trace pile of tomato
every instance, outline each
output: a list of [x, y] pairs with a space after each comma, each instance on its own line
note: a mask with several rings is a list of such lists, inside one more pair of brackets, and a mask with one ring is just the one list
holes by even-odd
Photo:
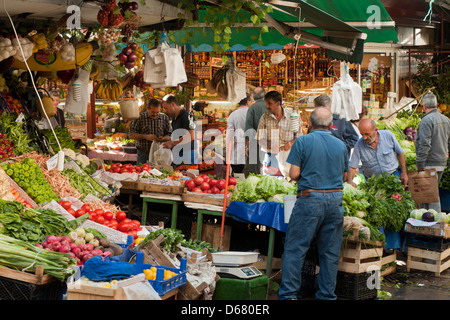
[[92, 210], [88, 204], [83, 204], [81, 208], [75, 211], [70, 201], [66, 201], [62, 200], [59, 203], [64, 209], [76, 218], [77, 218], [87, 213], [89, 214], [89, 220], [93, 221], [116, 230], [120, 231], [129, 235], [133, 235], [134, 239], [138, 238], [136, 233], [142, 229], [141, 224], [138, 220], [132, 220], [126, 217], [126, 213], [123, 211], [117, 211], [115, 214], [109, 211], [105, 211], [102, 209], [98, 209]]
[[152, 168], [147, 164], [143, 164], [142, 166], [130, 164], [131, 163], [125, 164], [123, 164], [119, 162], [115, 163], [113, 163], [109, 165], [105, 165], [105, 169], [107, 172], [118, 173], [138, 173], [145, 171], [149, 172]]

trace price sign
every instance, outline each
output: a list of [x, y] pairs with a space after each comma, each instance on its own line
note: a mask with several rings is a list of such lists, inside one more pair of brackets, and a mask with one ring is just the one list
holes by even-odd
[[23, 113], [19, 113], [21, 114], [17, 117], [16, 122], [21, 123], [24, 121], [25, 117]]
[[48, 160], [46, 164], [47, 164], [47, 170], [49, 170], [49, 171], [57, 167], [58, 161], [58, 156], [57, 154], [55, 155]]

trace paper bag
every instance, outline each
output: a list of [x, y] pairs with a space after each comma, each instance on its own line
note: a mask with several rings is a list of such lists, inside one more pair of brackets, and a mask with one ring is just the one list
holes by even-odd
[[417, 204], [424, 203], [428, 203], [439, 202], [439, 185], [437, 173], [435, 169], [426, 169], [423, 171], [412, 171], [408, 172], [408, 189], [411, 193], [411, 197]]

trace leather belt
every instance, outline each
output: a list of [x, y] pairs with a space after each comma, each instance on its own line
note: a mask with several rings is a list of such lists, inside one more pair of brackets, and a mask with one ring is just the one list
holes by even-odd
[[322, 189], [324, 190], [318, 189], [304, 189], [306, 190], [302, 190], [297, 193], [297, 198], [303, 196], [303, 197], [307, 197], [311, 195], [310, 194], [311, 192], [322, 193], [341, 192], [343, 190], [341, 189]]

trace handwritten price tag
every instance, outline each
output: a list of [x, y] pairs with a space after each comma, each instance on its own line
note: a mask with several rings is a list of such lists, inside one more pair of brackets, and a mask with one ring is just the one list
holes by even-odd
[[49, 171], [57, 167], [58, 161], [58, 154], [55, 155], [48, 160], [46, 164], [47, 164], [47, 170], [49, 170]]

